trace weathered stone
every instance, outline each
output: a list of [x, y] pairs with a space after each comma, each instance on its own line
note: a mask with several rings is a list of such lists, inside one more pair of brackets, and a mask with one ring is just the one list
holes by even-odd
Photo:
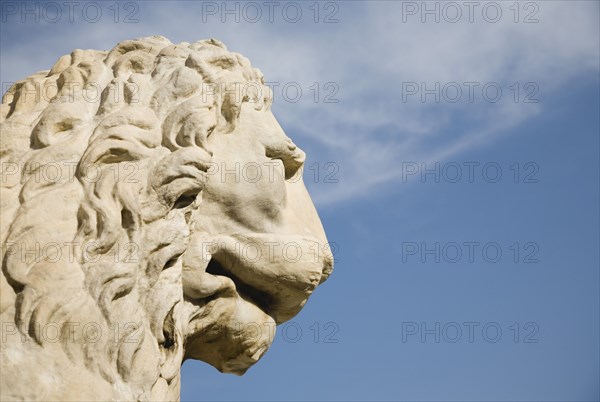
[[261, 357], [273, 341], [275, 324], [284, 322], [298, 313], [313, 290], [331, 274], [333, 261], [320, 220], [300, 177], [305, 155], [285, 134], [270, 110], [271, 94], [260, 72], [239, 54], [229, 52], [215, 39], [176, 45], [159, 36], [122, 42], [109, 52], [82, 49], [60, 58], [51, 70], [37, 73], [15, 84], [4, 96], [1, 107], [1, 220], [2, 262], [0, 316], [2, 326], [0, 395], [2, 400], [179, 400], [180, 367], [184, 359], [200, 359], [225, 372], [242, 374]]

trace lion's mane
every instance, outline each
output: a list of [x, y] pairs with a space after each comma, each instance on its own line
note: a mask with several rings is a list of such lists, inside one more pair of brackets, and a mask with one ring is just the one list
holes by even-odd
[[[152, 314], [165, 313], [157, 303], [142, 296], [153, 292], [166, 262], [160, 258], [165, 247], [184, 247], [186, 234], [169, 231], [169, 219], [183, 219], [173, 212], [178, 202], [202, 190], [203, 177], [187, 170], [185, 164], [192, 160], [199, 164], [210, 161], [211, 153], [204, 147], [207, 137], [230, 132], [235, 126], [242, 102], [253, 101], [257, 109], [269, 109], [272, 95], [258, 70], [252, 68], [248, 60], [239, 54], [228, 52], [223, 44], [213, 39], [189, 43], [173, 44], [163, 37], [154, 36], [120, 43], [110, 51], [79, 50], [61, 57], [49, 71], [40, 72], [14, 84], [3, 97], [0, 112], [2, 181], [1, 185], [2, 297], [0, 312], [9, 314], [24, 337], [42, 346], [47, 341], [42, 330], [47, 323], [57, 323], [62, 330], [60, 346], [70, 359], [85, 361], [86, 366], [112, 383], [127, 383], [135, 367], [135, 356], [146, 348], [144, 340], [161, 329], [151, 328]], [[93, 344], [67, 332], [68, 322], [83, 326], [87, 323], [106, 334]], [[174, 359], [173, 375], [179, 368], [180, 360]], [[173, 166], [182, 171], [176, 174], [167, 171]], [[153, 172], [151, 177], [143, 177], [139, 172]], [[240, 84], [245, 85], [244, 91], [233, 87]], [[155, 232], [150, 242], [147, 231]], [[182, 180], [168, 180], [171, 174]], [[128, 249], [123, 245], [135, 245], [136, 249]], [[148, 258], [135, 259], [138, 254]]]

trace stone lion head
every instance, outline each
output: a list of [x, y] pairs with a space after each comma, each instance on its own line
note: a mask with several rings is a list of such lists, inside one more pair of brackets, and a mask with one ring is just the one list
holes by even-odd
[[225, 372], [242, 374], [263, 355], [273, 340], [275, 326], [298, 314], [312, 291], [330, 275], [334, 263], [320, 220], [300, 177], [305, 155], [286, 135], [270, 111], [271, 93], [259, 71], [243, 56], [229, 51], [216, 39], [176, 44], [158, 36], [122, 42], [110, 51], [77, 50], [60, 58], [49, 71], [40, 72], [14, 84], [3, 97], [1, 108], [1, 218], [2, 264], [0, 310], [2, 329], [1, 388], [2, 400], [179, 400], [179, 370], [184, 359], [200, 359]]

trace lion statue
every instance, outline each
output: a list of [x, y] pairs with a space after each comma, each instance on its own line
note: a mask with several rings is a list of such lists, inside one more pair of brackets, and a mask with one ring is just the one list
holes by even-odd
[[287, 321], [299, 312], [314, 289], [330, 275], [334, 264], [324, 231], [301, 177], [305, 154], [287, 137], [270, 110], [272, 95], [261, 74], [245, 57], [228, 51], [222, 43], [214, 39], [173, 44], [162, 36], [124, 41], [109, 51], [77, 50], [58, 59], [54, 66], [16, 83], [3, 96], [1, 108], [1, 215], [2, 273], [0, 277], [1, 368], [0, 396], [2, 400], [136, 400], [180, 400], [180, 367], [187, 358], [205, 361], [221, 371], [241, 375], [263, 355], [273, 341], [276, 325]]

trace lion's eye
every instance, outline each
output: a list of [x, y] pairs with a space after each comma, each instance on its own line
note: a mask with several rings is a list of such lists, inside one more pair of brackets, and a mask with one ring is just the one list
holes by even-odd
[[175, 202], [173, 206], [173, 209], [182, 209], [187, 207], [193, 203], [196, 199], [198, 193], [193, 192], [191, 193], [185, 193], [180, 196]]
[[176, 256], [168, 260], [165, 264], [163, 268], [163, 270], [173, 267], [176, 263], [178, 261], [179, 255]]

